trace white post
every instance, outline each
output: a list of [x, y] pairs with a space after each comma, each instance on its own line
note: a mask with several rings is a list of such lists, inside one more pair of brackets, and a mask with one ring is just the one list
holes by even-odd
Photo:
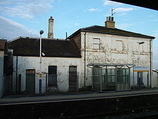
[[39, 94], [43, 93], [42, 92], [42, 78], [41, 80], [42, 75], [41, 70], [42, 58], [41, 53], [42, 55], [42, 34], [45, 32], [42, 30], [40, 30], [40, 55], [39, 53], [40, 57], [40, 72], [39, 77], [40, 75], [39, 84]]
[[40, 78], [41, 76], [41, 65], [42, 61], [41, 52], [42, 47], [41, 49], [42, 45], [42, 37], [41, 39], [42, 35], [40, 33], [40, 55], [39, 53], [40, 57]]

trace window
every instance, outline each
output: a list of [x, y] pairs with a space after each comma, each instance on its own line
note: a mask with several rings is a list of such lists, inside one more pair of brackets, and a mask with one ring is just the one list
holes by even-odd
[[115, 83], [115, 69], [107, 69], [107, 78], [109, 83], [113, 83], [111, 82]]
[[48, 86], [57, 86], [57, 66], [48, 66]]
[[100, 49], [100, 39], [98, 38], [93, 38], [93, 49]]
[[119, 68], [121, 69], [117, 69], [117, 77], [118, 83], [129, 83], [129, 69], [125, 68]]

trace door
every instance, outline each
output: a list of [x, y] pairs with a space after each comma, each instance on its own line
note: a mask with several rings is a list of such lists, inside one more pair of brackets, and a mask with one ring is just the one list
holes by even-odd
[[27, 69], [26, 72], [26, 90], [28, 94], [34, 94], [35, 92], [35, 69]]
[[[92, 76], [93, 76], [92, 80], [93, 84], [92, 83], [93, 87], [93, 91], [98, 91], [96, 92], [100, 91], [101, 93], [102, 89], [103, 85], [102, 87], [102, 82], [101, 78], [102, 74], [101, 75], [102, 71], [101, 73], [101, 68], [95, 67], [92, 69]], [[103, 83], [104, 83], [104, 82], [103, 81]]]
[[121, 91], [130, 90], [130, 69], [128, 68], [117, 68], [117, 78], [116, 87], [116, 91]]
[[77, 90], [77, 66], [70, 66], [69, 69], [69, 91], [72, 92], [76, 92]]
[[137, 72], [137, 81], [138, 89], [141, 89], [143, 84], [143, 72]]

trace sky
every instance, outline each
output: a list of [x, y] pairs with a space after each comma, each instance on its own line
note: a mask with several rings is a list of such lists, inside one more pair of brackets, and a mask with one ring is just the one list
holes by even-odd
[[154, 36], [155, 38], [153, 42], [153, 68], [158, 69], [158, 11], [146, 8], [125, 4], [111, 1], [107, 0], [82, 0], [84, 1], [78, 0], [0, 0], [0, 39], [4, 39], [11, 40], [16, 38], [20, 36], [35, 37], [39, 37], [39, 31], [44, 29], [44, 33], [42, 37], [47, 37], [48, 31], [48, 20], [51, 15], [54, 19], [54, 38], [62, 39], [66, 39], [66, 31], [68, 36], [75, 32], [78, 29], [95, 25], [104, 26], [104, 23], [107, 17], [111, 15], [111, 9], [114, 9], [114, 15], [115, 24], [116, 28], [133, 32], [140, 33], [145, 35]]

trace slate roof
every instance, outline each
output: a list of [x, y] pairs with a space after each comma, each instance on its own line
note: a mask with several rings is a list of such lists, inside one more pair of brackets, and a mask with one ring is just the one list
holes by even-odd
[[77, 34], [81, 32], [85, 32], [98, 33], [105, 34], [118, 35], [122, 36], [135, 37], [146, 38], [153, 39], [156, 37], [140, 34], [141, 33], [136, 33], [132, 32], [119, 29], [115, 28], [108, 28], [104, 26], [100, 26], [94, 25], [95, 26], [85, 27], [87, 28], [82, 28], [78, 30], [74, 33], [68, 37], [70, 39]]
[[3, 51], [5, 50], [5, 48], [7, 40], [1, 39], [0, 40], [0, 50]]
[[[55, 39], [42, 38], [42, 51], [45, 55], [45, 57], [74, 57], [78, 58], [81, 57], [80, 51], [79, 50], [77, 46], [74, 41], [59, 40]], [[39, 56], [39, 45], [40, 41], [39, 38], [38, 38], [20, 37], [12, 41], [8, 42], [8, 47], [9, 49], [13, 49], [13, 55], [16, 56]]]

